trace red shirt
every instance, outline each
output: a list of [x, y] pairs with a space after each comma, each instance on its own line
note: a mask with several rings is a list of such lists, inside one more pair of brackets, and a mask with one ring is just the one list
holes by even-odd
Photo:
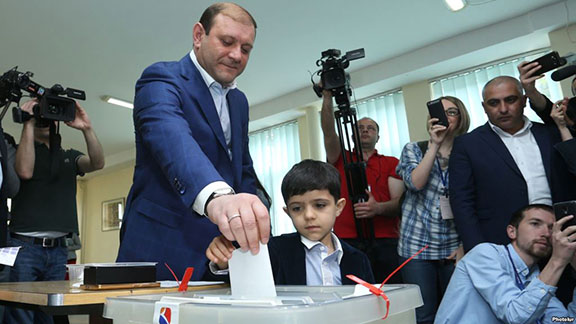
[[[390, 195], [388, 183], [388, 178], [391, 177], [401, 180], [395, 170], [399, 162], [397, 158], [388, 156], [380, 155], [375, 151], [368, 160], [366, 167], [366, 175], [368, 184], [376, 201], [381, 202], [385, 202], [390, 200]], [[334, 227], [334, 231], [339, 238], [357, 238], [357, 234], [353, 211], [353, 205], [349, 198], [348, 189], [344, 169], [342, 155], [333, 165], [339, 170], [341, 178], [341, 196], [347, 200], [344, 210], [336, 220]], [[373, 218], [374, 222], [374, 232], [376, 238], [399, 238], [399, 217], [390, 218], [378, 215]]]

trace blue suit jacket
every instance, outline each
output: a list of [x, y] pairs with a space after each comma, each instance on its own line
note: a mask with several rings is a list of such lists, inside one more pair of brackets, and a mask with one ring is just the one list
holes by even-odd
[[157, 261], [157, 279], [172, 279], [164, 264], [166, 262], [181, 279], [187, 266], [195, 267], [193, 279], [201, 278], [205, 270], [206, 259], [205, 250], [213, 238], [220, 234], [218, 228], [207, 218], [194, 212], [191, 207], [199, 192], [207, 185], [215, 181], [225, 181], [237, 192], [255, 193], [254, 171], [248, 149], [248, 103], [244, 94], [238, 90], [230, 90], [227, 96], [231, 127], [231, 144], [232, 160], [228, 155], [223, 131], [209, 90], [190, 57], [186, 56], [178, 62], [163, 62], [154, 64], [145, 70], [136, 85], [135, 107], [133, 115], [136, 141], [136, 160], [133, 183], [127, 201], [120, 238], [121, 242], [117, 261]]
[[[482, 242], [505, 244], [510, 241], [506, 233], [506, 227], [512, 214], [529, 203], [527, 185], [519, 169], [505, 145], [487, 123], [469, 133], [456, 138], [451, 154], [449, 168], [449, 180], [450, 202], [459, 234], [467, 251]], [[574, 190], [574, 179], [567, 171], [566, 166], [552, 146], [561, 140], [556, 128], [533, 122], [531, 130], [539, 147], [554, 202], [566, 200]]]

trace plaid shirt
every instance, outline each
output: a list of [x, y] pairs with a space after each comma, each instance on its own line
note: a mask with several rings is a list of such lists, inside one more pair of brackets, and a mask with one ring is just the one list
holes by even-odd
[[427, 244], [430, 246], [415, 258], [417, 259], [432, 260], [444, 259], [457, 249], [459, 244], [459, 239], [453, 220], [444, 220], [441, 216], [439, 199], [444, 187], [442, 183], [441, 172], [444, 173], [448, 187], [448, 171], [441, 171], [438, 162], [435, 162], [428, 178], [427, 184], [420, 190], [416, 189], [412, 181], [412, 172], [422, 160], [423, 154], [417, 144], [413, 142], [406, 145], [402, 152], [399, 164], [396, 171], [402, 178], [407, 189], [404, 201], [402, 205], [402, 217], [398, 250], [399, 255], [406, 258], [410, 257]]

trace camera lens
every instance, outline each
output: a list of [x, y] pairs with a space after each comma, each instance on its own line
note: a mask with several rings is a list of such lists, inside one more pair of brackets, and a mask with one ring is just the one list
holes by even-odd
[[58, 114], [60, 111], [59, 107], [54, 105], [49, 105], [47, 111], [51, 114]]

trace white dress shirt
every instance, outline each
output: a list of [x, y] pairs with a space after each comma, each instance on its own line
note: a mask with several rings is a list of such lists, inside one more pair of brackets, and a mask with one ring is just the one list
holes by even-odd
[[531, 131], [532, 123], [528, 118], [524, 116], [524, 127], [514, 134], [510, 134], [489, 122], [490, 125], [494, 132], [500, 137], [510, 153], [523, 176], [527, 185], [529, 204], [541, 204], [552, 205], [551, 193], [543, 163], [540, 149]]
[[[228, 154], [231, 160], [232, 158], [230, 145], [231, 143], [231, 130], [228, 103], [226, 96], [229, 90], [236, 88], [236, 81], [227, 87], [224, 87], [213, 79], [202, 67], [198, 62], [198, 61], [193, 50], [189, 54], [193, 63], [200, 73], [204, 81], [209, 89], [217, 111], [227, 144]], [[195, 212], [201, 215], [204, 214], [206, 203], [211, 194], [220, 189], [232, 189], [225, 181], [217, 181], [209, 184], [200, 191], [195, 200], [192, 207]]]
[[312, 241], [301, 235], [301, 242], [305, 245], [306, 273], [306, 282], [308, 286], [318, 286], [341, 285], [342, 281], [340, 267], [340, 263], [343, 256], [343, 251], [339, 240], [335, 234], [331, 233], [334, 250], [332, 253], [328, 254], [328, 247], [319, 241]]

